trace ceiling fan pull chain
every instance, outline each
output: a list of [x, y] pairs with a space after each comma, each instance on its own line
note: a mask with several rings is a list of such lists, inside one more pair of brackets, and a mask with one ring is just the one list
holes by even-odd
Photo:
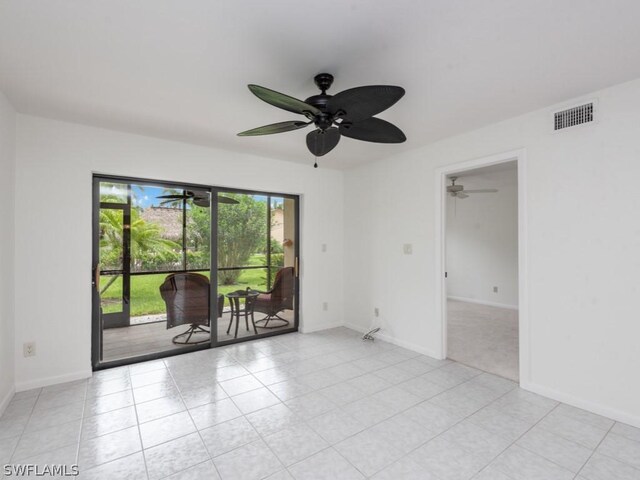
[[317, 157], [315, 157], [314, 168], [318, 168], [317, 159]]

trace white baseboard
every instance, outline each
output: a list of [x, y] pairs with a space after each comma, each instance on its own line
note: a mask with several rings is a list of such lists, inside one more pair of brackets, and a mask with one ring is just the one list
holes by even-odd
[[88, 378], [92, 377], [92, 371], [89, 369], [62, 375], [42, 378], [31, 380], [16, 382], [16, 391], [19, 392], [29, 390], [35, 388], [39, 388]]
[[2, 416], [6, 409], [9, 404], [13, 398], [15, 394], [16, 390], [15, 391], [15, 386], [12, 386], [5, 396], [0, 402], [0, 417]]
[[[412, 351], [437, 359], [443, 359], [433, 351], [424, 348], [413, 343], [398, 339], [386, 333], [384, 328], [380, 328], [382, 329], [374, 335], [381, 340]], [[358, 325], [349, 323], [345, 323], [343, 326], [350, 329], [364, 334], [371, 330], [369, 328], [364, 328]]]
[[598, 415], [604, 416], [609, 418], [635, 427], [640, 429], [640, 417], [609, 407], [587, 400], [576, 397], [570, 394], [530, 382], [521, 383], [520, 387], [526, 390], [581, 409], [589, 411]]
[[478, 299], [463, 297], [451, 296], [446, 297], [451, 300], [477, 304], [502, 308], [513, 310], [518, 310], [518, 305], [511, 305], [488, 301]]
[[324, 330], [340, 327], [344, 325], [342, 322], [334, 322], [330, 323], [320, 324], [319, 325], [307, 328], [301, 324], [299, 330], [302, 333], [306, 334]]

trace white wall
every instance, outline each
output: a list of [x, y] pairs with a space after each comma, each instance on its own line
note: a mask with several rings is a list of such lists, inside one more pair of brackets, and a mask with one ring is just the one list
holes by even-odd
[[[16, 355], [16, 383], [19, 390], [90, 375], [91, 323], [91, 214], [92, 172], [165, 180], [180, 181], [288, 193], [301, 194], [301, 330], [310, 331], [343, 324], [342, 250], [343, 232], [343, 176], [341, 172], [308, 166], [72, 124], [21, 115], [18, 120], [16, 168], [16, 191], [21, 192], [16, 205], [16, 350], [21, 353], [23, 341], [36, 341], [37, 356], [28, 358]], [[322, 301], [329, 301], [329, 311], [322, 311]], [[321, 253], [321, 243], [328, 244], [327, 253]]]
[[16, 116], [14, 110], [4, 95], [0, 91], [0, 262], [0, 416], [13, 395], [15, 378], [14, 373], [14, 269], [14, 182], [15, 136]]
[[[498, 192], [492, 193], [470, 194], [466, 199], [458, 199], [450, 196], [446, 196], [446, 270], [448, 274], [446, 282], [447, 295], [457, 299], [510, 308], [518, 308], [518, 237], [517, 170], [514, 166], [506, 170], [470, 175], [460, 174], [456, 183], [464, 186], [465, 190], [488, 188], [497, 188]], [[494, 286], [498, 287], [497, 293], [492, 290]]]
[[[530, 369], [522, 386], [640, 427], [640, 361], [638, 308], [640, 259], [640, 190], [633, 185], [640, 176], [640, 79], [594, 93], [588, 97], [599, 99], [598, 123], [551, 134], [551, 109], [545, 109], [461, 135], [379, 162], [348, 171], [345, 176], [345, 283], [348, 292], [344, 315], [348, 324], [363, 330], [371, 323], [374, 306], [380, 306], [383, 332], [396, 342], [435, 355], [441, 355], [442, 320], [435, 317], [435, 171], [439, 167], [525, 147], [526, 151], [526, 199], [528, 256], [527, 267], [530, 332]], [[402, 243], [413, 243], [413, 255], [402, 254]]]

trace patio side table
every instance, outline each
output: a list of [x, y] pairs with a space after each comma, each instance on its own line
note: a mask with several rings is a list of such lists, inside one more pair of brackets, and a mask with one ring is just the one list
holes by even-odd
[[[251, 318], [253, 329], [255, 334], [258, 334], [255, 323], [254, 316], [254, 310], [255, 302], [259, 294], [259, 292], [248, 289], [246, 290], [239, 290], [226, 294], [226, 296], [229, 300], [231, 308], [231, 317], [227, 333], [229, 333], [234, 320], [235, 318], [236, 322], [234, 338], [237, 338], [239, 324], [241, 315], [244, 315], [247, 332], [249, 330], [248, 319]], [[244, 299], [244, 306], [239, 302]]]

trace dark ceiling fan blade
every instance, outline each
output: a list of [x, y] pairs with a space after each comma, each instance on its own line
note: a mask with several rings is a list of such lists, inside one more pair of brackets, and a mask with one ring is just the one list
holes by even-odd
[[167, 199], [171, 199], [173, 200], [187, 198], [191, 198], [187, 195], [181, 194], [167, 194], [169, 195], [164, 195], [156, 196], [156, 198]]
[[163, 207], [168, 205], [172, 208], [177, 208], [181, 203], [180, 204], [176, 203], [176, 200], [183, 200], [181, 199], [169, 199], [167, 200], [166, 200], [159, 202], [159, 206], [163, 206]]
[[210, 207], [210, 201], [208, 197], [207, 198], [203, 197], [194, 197], [192, 201], [194, 205], [207, 208]]
[[245, 131], [237, 134], [239, 136], [253, 136], [273, 134], [286, 132], [295, 130], [306, 127], [312, 122], [290, 121], [285, 121], [264, 126]]
[[369, 118], [387, 109], [396, 103], [405, 94], [405, 90], [401, 87], [380, 85], [381, 86], [368, 86], [358, 87], [346, 90], [337, 94], [330, 99], [327, 106], [327, 110], [333, 114], [344, 112], [342, 116], [352, 122], [358, 122]]
[[323, 131], [319, 130], [315, 130], [309, 133], [306, 138], [306, 141], [308, 148], [312, 154], [318, 157], [322, 156], [331, 151], [338, 143], [340, 139], [340, 133], [337, 127], [331, 127]]
[[297, 99], [270, 89], [249, 83], [248, 87], [252, 93], [262, 100], [272, 105], [290, 112], [305, 115], [309, 114], [316, 115], [322, 113], [319, 109], [307, 103]]
[[228, 197], [224, 197], [226, 196], [219, 195], [218, 198], [218, 203], [236, 205], [234, 204], [239, 204], [239, 201], [235, 199]]
[[404, 133], [396, 126], [382, 119], [373, 117], [353, 124], [345, 122], [340, 126], [339, 130], [342, 135], [351, 138], [364, 141], [380, 143], [401, 143], [407, 140]]

